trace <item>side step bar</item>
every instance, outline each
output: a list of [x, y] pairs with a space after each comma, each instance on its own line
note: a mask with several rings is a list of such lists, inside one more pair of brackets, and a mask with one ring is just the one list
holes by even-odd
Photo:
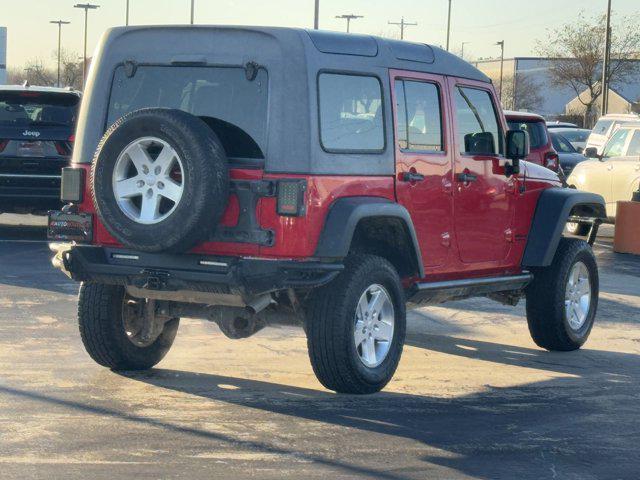
[[530, 283], [533, 278], [532, 274], [527, 272], [518, 275], [497, 277], [491, 277], [457, 280], [434, 282], [418, 282], [409, 290], [408, 301], [416, 305], [435, 304], [472, 297], [483, 296], [499, 293], [507, 292], [511, 292], [519, 297], [526, 286]]

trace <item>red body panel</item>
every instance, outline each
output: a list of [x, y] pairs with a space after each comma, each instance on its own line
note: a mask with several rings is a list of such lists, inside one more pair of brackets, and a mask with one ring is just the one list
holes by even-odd
[[[227, 256], [244, 256], [301, 260], [313, 256], [330, 207], [337, 198], [356, 196], [373, 196], [399, 202], [410, 212], [419, 242], [427, 280], [441, 280], [516, 273], [521, 271], [520, 263], [539, 195], [543, 189], [560, 185], [553, 172], [523, 161], [522, 174], [507, 178], [504, 173], [505, 158], [500, 156], [471, 156], [461, 154], [455, 141], [457, 129], [452, 91], [458, 84], [490, 91], [497, 113], [501, 112], [492, 85], [485, 83], [400, 71], [390, 71], [393, 102], [396, 106], [394, 82], [397, 78], [435, 83], [439, 87], [443, 122], [444, 152], [404, 152], [396, 145], [396, 176], [342, 176], [274, 175], [255, 169], [231, 169], [231, 179], [261, 179], [304, 178], [308, 184], [305, 194], [306, 214], [296, 217], [277, 215], [275, 197], [264, 197], [258, 203], [256, 212], [260, 227], [275, 231], [275, 242], [273, 247], [261, 247], [254, 244], [206, 242], [193, 249], [193, 253]], [[227, 226], [235, 226], [240, 213], [237, 199], [232, 194], [221, 222]], [[119, 246], [96, 217], [94, 231], [94, 244]], [[84, 165], [86, 175], [85, 194], [81, 207], [84, 212], [95, 213], [91, 195], [89, 177], [90, 166]], [[404, 172], [421, 173], [425, 178], [422, 182], [403, 181]], [[458, 181], [458, 174], [465, 172], [477, 175], [477, 181], [468, 183]], [[507, 129], [504, 115], [498, 114], [503, 132]]]

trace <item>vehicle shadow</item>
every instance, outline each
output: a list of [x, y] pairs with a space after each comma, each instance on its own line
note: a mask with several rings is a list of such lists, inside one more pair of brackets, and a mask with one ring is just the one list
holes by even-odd
[[[591, 350], [560, 354], [502, 344], [449, 337], [417, 334], [409, 336], [408, 345], [472, 359], [551, 372], [565, 375], [551, 380], [503, 388], [487, 386], [485, 391], [455, 398], [437, 397], [387, 392], [369, 396], [336, 395], [332, 393], [261, 381], [226, 376], [162, 369], [141, 373], [122, 373], [125, 377], [161, 388], [187, 393], [211, 400], [378, 434], [409, 439], [454, 455], [424, 457], [423, 461], [448, 467], [477, 478], [550, 478], [552, 470], [566, 476], [575, 475], [579, 478], [627, 478], [640, 464], [640, 459], [635, 446], [640, 438], [640, 420], [636, 406], [640, 389], [636, 382], [640, 369], [640, 356], [633, 354]], [[627, 463], [615, 462], [615, 458], [626, 457]]]

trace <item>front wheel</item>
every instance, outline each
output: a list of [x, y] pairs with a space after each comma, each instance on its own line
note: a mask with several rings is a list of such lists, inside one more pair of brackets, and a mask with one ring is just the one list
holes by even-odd
[[345, 271], [334, 281], [316, 291], [307, 308], [307, 333], [309, 356], [316, 376], [326, 388], [342, 393], [364, 394], [378, 392], [389, 382], [396, 370], [403, 348], [406, 325], [406, 312], [404, 294], [398, 273], [386, 259], [371, 255], [352, 255], [345, 263]]
[[83, 283], [80, 288], [78, 311], [79, 328], [85, 349], [94, 361], [103, 366], [116, 370], [144, 370], [152, 367], [162, 360], [172, 345], [177, 333], [179, 322], [178, 318], [164, 318], [154, 314], [151, 324], [144, 316], [145, 300], [132, 298], [126, 295], [124, 287], [91, 283]]
[[534, 280], [526, 289], [526, 307], [528, 324], [531, 335], [537, 345], [548, 350], [557, 351], [567, 351], [579, 349], [586, 341], [594, 324], [597, 307], [599, 291], [599, 279], [596, 261], [591, 248], [586, 241], [562, 237], [551, 266], [534, 269]]

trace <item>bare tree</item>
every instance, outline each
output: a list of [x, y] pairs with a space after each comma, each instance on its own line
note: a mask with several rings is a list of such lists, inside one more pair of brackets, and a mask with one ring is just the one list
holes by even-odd
[[[56, 85], [57, 75], [55, 68], [45, 66], [40, 59], [33, 59], [26, 62], [24, 66], [16, 68], [9, 69], [7, 73], [7, 79], [9, 84], [22, 84], [26, 80], [30, 85], [47, 86], [52, 86]], [[62, 50], [61, 55], [61, 82], [62, 86], [69, 86], [79, 90], [82, 86], [82, 61], [80, 56], [76, 53]], [[57, 60], [57, 53], [56, 51], [53, 58]]]
[[78, 90], [82, 89], [82, 70], [83, 66], [81, 57], [75, 52], [70, 52], [62, 49], [61, 56], [61, 82], [62, 86], [68, 86]]
[[[537, 54], [555, 59], [551, 62], [550, 74], [554, 84], [558, 86], [570, 87], [585, 107], [585, 116], [588, 123], [592, 122], [598, 100], [602, 92], [602, 62], [604, 51], [606, 23], [604, 16], [597, 16], [587, 20], [582, 12], [577, 18], [562, 26], [548, 31], [548, 40], [537, 43]], [[607, 82], [628, 83], [638, 71], [638, 63], [631, 61], [640, 49], [640, 31], [637, 17], [627, 17], [612, 28], [611, 39], [611, 60], [607, 76]], [[580, 96], [586, 91], [587, 95]]]
[[39, 59], [35, 59], [27, 62], [23, 69], [24, 77], [31, 85], [46, 86], [51, 86], [55, 85], [56, 78], [55, 73], [52, 69], [45, 67]]
[[544, 100], [540, 83], [536, 82], [533, 78], [523, 73], [520, 73], [515, 76], [505, 77], [503, 83], [502, 102], [505, 107], [515, 110], [537, 112], [541, 107]]

